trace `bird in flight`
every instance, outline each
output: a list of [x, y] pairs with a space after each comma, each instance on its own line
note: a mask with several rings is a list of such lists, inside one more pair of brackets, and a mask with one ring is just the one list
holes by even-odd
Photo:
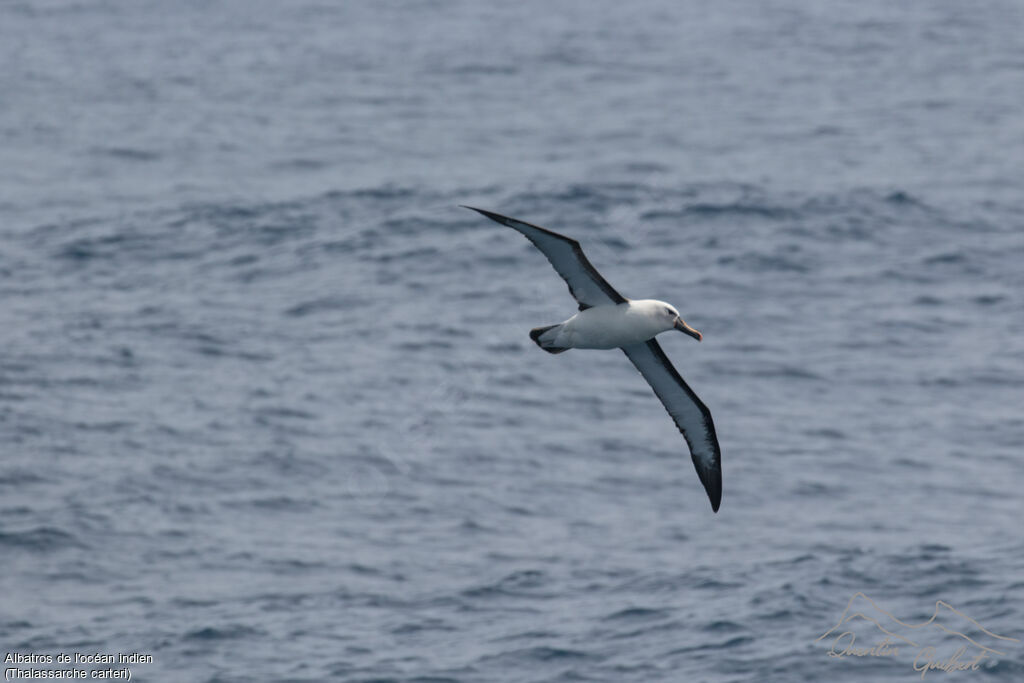
[[630, 300], [618, 293], [590, 263], [576, 240], [547, 229], [482, 209], [463, 206], [521, 233], [541, 251], [568, 285], [570, 292], [579, 304], [579, 312], [561, 323], [532, 329], [529, 336], [543, 350], [555, 354], [572, 349], [604, 349], [621, 348], [657, 395], [687, 442], [697, 473], [709, 497], [713, 511], [718, 512], [721, 499], [721, 453], [710, 411], [677, 372], [654, 337], [661, 332], [675, 329], [700, 341], [702, 334], [684, 322], [676, 308], [665, 302], [651, 299]]

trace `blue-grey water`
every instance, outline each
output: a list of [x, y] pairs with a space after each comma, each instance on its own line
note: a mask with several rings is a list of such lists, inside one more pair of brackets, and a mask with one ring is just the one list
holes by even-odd
[[[1004, 638], [976, 671], [926, 672], [926, 681], [1024, 681], [1024, 462], [1024, 117], [1024, 6], [1015, 2], [402, 2], [8, 0], [0, 13], [0, 653], [146, 653], [155, 661], [131, 666], [136, 681], [914, 681], [913, 656], [829, 658], [824, 634], [858, 591], [906, 622], [925, 621], [941, 599]], [[573, 235], [623, 295], [670, 300], [706, 339], [667, 334], [662, 346], [713, 412], [724, 456], [722, 511], [713, 515], [680, 436], [644, 381], [618, 351], [544, 354], [529, 341], [528, 329], [568, 318], [576, 306], [544, 258], [519, 235], [456, 206], [479, 205]]]

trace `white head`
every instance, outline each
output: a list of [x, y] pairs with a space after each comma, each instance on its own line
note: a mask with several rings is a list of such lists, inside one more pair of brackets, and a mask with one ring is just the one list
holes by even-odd
[[653, 310], [658, 319], [665, 324], [664, 330], [676, 329], [694, 338], [698, 341], [702, 341], [702, 334], [683, 321], [677, 309], [672, 305], [662, 301], [655, 300], [651, 300], [647, 303]]

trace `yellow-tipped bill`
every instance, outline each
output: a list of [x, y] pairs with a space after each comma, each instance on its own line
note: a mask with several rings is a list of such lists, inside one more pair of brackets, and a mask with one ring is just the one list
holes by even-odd
[[691, 327], [680, 318], [677, 318], [674, 325], [674, 328], [694, 338], [699, 342], [702, 340], [702, 334], [697, 330]]

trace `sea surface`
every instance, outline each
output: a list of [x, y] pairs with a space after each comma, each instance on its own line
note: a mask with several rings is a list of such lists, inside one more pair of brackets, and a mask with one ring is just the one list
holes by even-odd
[[[1024, 681], [1024, 617], [1024, 4], [1007, 1], [447, 2], [8, 0], [0, 4], [0, 654], [150, 654], [153, 662], [128, 664], [136, 681], [557, 682]], [[483, 206], [572, 235], [624, 296], [671, 301], [705, 341], [666, 333], [661, 345], [713, 413], [723, 453], [724, 496], [713, 515], [682, 438], [645, 382], [618, 351], [540, 352], [527, 331], [571, 316], [576, 306], [543, 256], [518, 234], [457, 206]], [[911, 631], [899, 654], [829, 657], [846, 605], [861, 610], [857, 648], [884, 639], [870, 624], [942, 623]], [[914, 670], [923, 647], [948, 660], [959, 642], [977, 670]]]

